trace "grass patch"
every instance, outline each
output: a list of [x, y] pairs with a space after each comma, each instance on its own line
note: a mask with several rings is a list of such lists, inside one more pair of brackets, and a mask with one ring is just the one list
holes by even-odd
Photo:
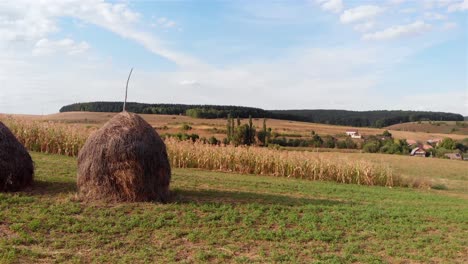
[[448, 187], [443, 184], [436, 184], [430, 187], [433, 189], [436, 190], [448, 190]]
[[249, 175], [242, 175], [175, 168], [171, 188], [173, 192], [172, 202], [167, 204], [143, 203], [122, 203], [118, 204], [82, 203], [75, 199], [76, 160], [70, 157], [32, 153], [37, 169], [36, 174], [37, 184], [31, 191], [11, 194], [0, 194], [0, 263], [72, 262], [140, 263], [153, 262], [231, 262], [235, 263], [294, 262], [342, 263], [347, 262], [463, 262], [467, 256], [468, 206], [465, 198], [444, 195], [437, 191], [363, 186]]

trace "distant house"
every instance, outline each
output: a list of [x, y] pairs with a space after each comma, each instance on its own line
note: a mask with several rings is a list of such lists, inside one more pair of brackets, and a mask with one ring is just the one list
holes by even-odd
[[427, 151], [434, 148], [432, 147], [434, 146], [432, 146], [428, 144], [424, 144], [422, 147], [423, 149]]
[[361, 139], [362, 137], [357, 130], [350, 130], [346, 131], [346, 134], [352, 138], [357, 139]]
[[408, 146], [417, 145], [417, 141], [416, 140], [408, 139], [406, 141], [408, 145]]
[[421, 147], [418, 147], [414, 148], [411, 152], [411, 156], [426, 157], [426, 151]]
[[442, 139], [430, 139], [426, 141], [428, 142], [427, 143], [434, 146], [438, 146], [442, 141]]
[[444, 157], [446, 157], [452, 160], [461, 160], [463, 159], [461, 154], [459, 153], [448, 153], [444, 155], [446, 156]]

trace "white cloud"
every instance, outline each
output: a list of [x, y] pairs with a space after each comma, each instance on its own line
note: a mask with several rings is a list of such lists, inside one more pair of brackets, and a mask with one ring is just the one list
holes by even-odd
[[194, 86], [199, 85], [199, 82], [195, 80], [183, 80], [179, 82], [181, 84], [179, 85], [188, 86]]
[[447, 22], [442, 25], [442, 29], [447, 30], [449, 30], [454, 29], [458, 27], [458, 24], [454, 22]]
[[432, 12], [426, 12], [425, 11], [424, 16], [426, 19], [435, 20], [445, 20], [447, 17], [444, 15], [438, 13]]
[[343, 23], [351, 23], [369, 19], [373, 18], [382, 12], [383, 12], [384, 9], [380, 7], [373, 5], [363, 5], [351, 9], [345, 10], [340, 17], [340, 21]]
[[418, 12], [418, 9], [414, 8], [403, 8], [405, 9], [401, 9], [397, 12], [404, 14], [410, 14]]
[[[57, 20], [61, 17], [70, 17], [79, 19], [87, 23], [96, 25], [112, 32], [124, 38], [137, 42], [151, 52], [167, 59], [181, 66], [187, 67], [202, 66], [203, 64], [194, 58], [185, 54], [169, 49], [156, 37], [151, 33], [139, 30], [135, 23], [138, 22], [141, 15], [137, 12], [132, 11], [126, 4], [118, 3], [109, 3], [97, 0], [78, 0], [62, 1], [58, 0], [40, 1], [26, 1], [18, 0], [16, 1], [0, 1], [0, 40], [13, 41], [23, 40], [36, 42], [42, 38], [46, 38], [51, 33], [59, 30]], [[165, 26], [169, 26], [173, 23], [168, 22]]]
[[337, 13], [341, 12], [343, 8], [343, 4], [342, 0], [316, 0], [316, 2], [320, 5], [323, 10], [332, 12]]
[[407, 2], [409, 0], [390, 0], [389, 2], [392, 4], [397, 5]]
[[451, 12], [460, 11], [464, 11], [468, 10], [468, 0], [464, 0], [463, 2], [454, 3], [449, 5], [448, 7], [448, 11]]
[[370, 22], [367, 22], [355, 25], [354, 27], [354, 31], [355, 30], [359, 32], [366, 32], [372, 29], [373, 27], [374, 29], [374, 22], [368, 21]]
[[150, 24], [152, 25], [150, 26], [154, 27], [158, 27], [166, 29], [175, 27], [177, 25], [176, 22], [165, 17], [162, 17], [154, 20], [156, 21]]
[[[38, 30], [28, 31], [26, 26], [17, 31], [6, 22], [0, 27], [23, 36], [10, 38], [14, 40], [27, 39], [33, 48], [42, 48], [45, 55], [54, 52], [69, 53], [80, 49], [80, 42], [58, 39], [50, 34], [58, 30], [58, 18], [71, 17], [89, 25], [94, 24], [125, 38], [139, 43], [148, 50], [183, 66], [174, 71], [158, 72], [146, 72], [137, 69], [137, 74], [132, 77], [132, 88], [129, 94], [130, 101], [223, 104], [255, 106], [269, 109], [282, 108], [333, 108], [363, 110], [395, 107], [400, 98], [391, 101], [380, 98], [385, 82], [384, 76], [417, 48], [373, 45], [369, 42], [351, 44], [347, 43], [340, 47], [304, 48], [282, 52], [272, 60], [253, 59], [236, 65], [227, 63], [218, 68], [203, 64], [194, 58], [173, 50], [152, 33], [141, 30], [140, 15], [127, 6], [87, 0], [66, 2], [60, 1], [45, 2], [41, 5], [34, 1], [9, 3], [0, 1], [0, 20], [5, 21], [17, 21], [26, 20], [32, 25], [35, 17], [50, 22], [49, 26], [40, 26]], [[45, 112], [55, 112], [64, 104], [82, 101], [109, 100], [123, 100], [121, 91], [128, 73], [108, 61], [102, 60], [90, 62], [83, 56], [59, 56], [67, 62], [58, 62], [37, 56], [31, 59], [29, 50], [21, 56], [4, 57], [9, 52], [0, 53], [0, 112], [40, 113], [42, 108], [46, 106]], [[360, 15], [351, 19], [354, 27], [367, 32], [372, 28], [374, 21], [381, 23], [378, 18]], [[396, 26], [393, 33], [369, 34], [377, 39], [415, 34], [414, 29], [406, 29]], [[414, 103], [409, 100], [397, 107], [405, 109], [413, 109]], [[7, 5], [15, 10], [16, 16], [2, 8]], [[437, 109], [437, 98], [429, 102]], [[281, 20], [274, 16], [270, 16], [271, 21]], [[278, 8], [277, 14], [283, 15], [282, 8]], [[188, 88], [196, 84], [198, 89]], [[24, 4], [17, 8], [16, 3]], [[297, 15], [297, 11], [290, 14]]]
[[33, 55], [38, 56], [50, 55], [57, 52], [62, 52], [71, 55], [79, 54], [84, 52], [89, 49], [89, 44], [83, 41], [78, 43], [71, 39], [67, 38], [55, 41], [46, 38], [38, 40], [32, 52]]
[[20, 3], [12, 2], [0, 1], [0, 40], [7, 41], [28, 41], [38, 39], [43, 37], [58, 30], [58, 27], [55, 22], [51, 19], [42, 15], [40, 12], [29, 7], [24, 6]]
[[423, 21], [417, 21], [411, 24], [403, 25], [393, 26], [383, 30], [372, 33], [365, 34], [362, 39], [369, 40], [387, 40], [394, 39], [407, 36], [412, 36], [421, 34], [431, 29], [431, 25], [426, 23]]

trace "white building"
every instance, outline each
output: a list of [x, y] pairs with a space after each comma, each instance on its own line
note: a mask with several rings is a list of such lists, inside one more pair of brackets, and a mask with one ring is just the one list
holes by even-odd
[[346, 131], [346, 134], [352, 138], [355, 139], [361, 139], [362, 137], [357, 130], [350, 130]]

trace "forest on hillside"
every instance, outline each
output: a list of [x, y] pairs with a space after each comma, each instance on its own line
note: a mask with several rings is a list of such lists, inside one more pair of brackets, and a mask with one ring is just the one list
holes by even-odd
[[[209, 105], [166, 104], [127, 103], [126, 110], [133, 113], [148, 114], [185, 115], [197, 118], [227, 118], [229, 115], [233, 117], [246, 118], [250, 116], [254, 118], [270, 118], [337, 125], [361, 127], [376, 127], [380, 128], [400, 123], [420, 121], [463, 121], [464, 117], [458, 114], [439, 112], [388, 110], [370, 111], [325, 110], [266, 110], [258, 108], [237, 106]], [[94, 112], [122, 112], [123, 102], [88, 102], [86, 103], [79, 103], [63, 106], [59, 112], [83, 111]]]
[[367, 111], [357, 111], [335, 110], [272, 110], [271, 112], [275, 115], [287, 120], [302, 121], [308, 122], [330, 124], [363, 127], [375, 127], [379, 128], [401, 123], [421, 121], [463, 121], [464, 117], [459, 114], [440, 112], [416, 111], [389, 110]]
[[[131, 102], [126, 104], [126, 110], [130, 112], [146, 114], [186, 115], [196, 118], [226, 118], [230, 114], [233, 116], [241, 118], [247, 118], [251, 116], [254, 118], [259, 118], [270, 117], [271, 113], [262, 109], [249, 107], [235, 106], [211, 105], [197, 105], [175, 104], [155, 104], [135, 103]], [[77, 103], [65, 106], [60, 109], [60, 112], [80, 111], [95, 112], [122, 112], [123, 102], [88, 102], [86, 103]]]

